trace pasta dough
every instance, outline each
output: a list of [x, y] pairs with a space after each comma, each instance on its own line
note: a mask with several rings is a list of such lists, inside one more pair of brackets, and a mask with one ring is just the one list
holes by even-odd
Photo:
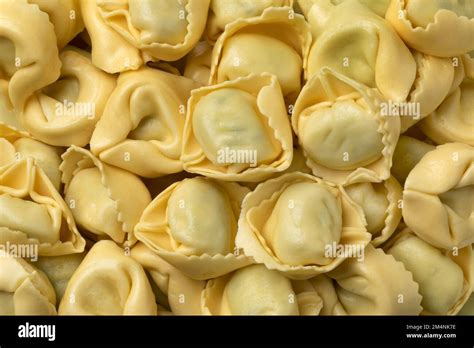
[[[210, 0], [182, 0], [159, 1], [147, 0], [130, 0], [113, 3], [102, 0], [81, 0], [81, 8], [84, 18], [84, 22], [91, 38], [92, 46], [92, 59], [95, 65], [111, 74], [128, 70], [135, 70], [146, 62], [159, 60], [172, 61], [180, 59], [192, 49], [199, 40], [205, 28], [206, 21]], [[114, 56], [109, 56], [112, 51]]]
[[[301, 88], [302, 81], [305, 77], [306, 57], [311, 41], [311, 34], [308, 26], [301, 15], [295, 14], [290, 7], [272, 7], [264, 10], [261, 16], [241, 19], [235, 21], [226, 26], [224, 33], [220, 36], [213, 49], [211, 69], [210, 84], [215, 84], [245, 76], [251, 73], [259, 74], [263, 72], [271, 73], [277, 77], [282, 89], [285, 100], [289, 103], [294, 102]], [[284, 66], [280, 62], [285, 62]]]
[[0, 251], [0, 315], [56, 315], [56, 296], [53, 287], [47, 277], [41, 271], [34, 267], [23, 259], [7, 255], [4, 251]]
[[183, 140], [183, 151], [181, 159], [185, 170], [192, 173], [196, 173], [223, 180], [260, 181], [274, 173], [282, 171], [290, 166], [293, 151], [291, 131], [279, 84], [274, 76], [268, 74], [252, 75], [216, 85], [199, 88], [193, 92], [189, 101]]
[[[234, 242], [237, 228], [237, 222], [243, 197], [248, 193], [249, 190], [234, 183], [221, 182], [206, 178], [196, 177], [178, 182], [170, 186], [157, 196], [145, 210], [135, 230], [136, 237], [164, 259], [191, 278], [199, 280], [213, 278], [224, 274], [250, 263], [249, 259], [239, 254]], [[212, 220], [208, 216], [216, 216]]]
[[65, 185], [65, 199], [68, 203], [77, 222], [84, 232], [92, 233], [92, 238], [110, 238], [119, 243], [133, 244], [136, 240], [133, 235], [133, 230], [146, 206], [150, 203], [151, 197], [146, 187], [138, 177], [127, 171], [104, 164], [87, 150], [73, 146], [63, 155], [61, 167], [63, 173], [62, 180]]
[[[403, 196], [403, 218], [409, 228], [419, 237], [436, 247], [450, 249], [454, 247], [461, 248], [474, 243], [474, 181], [473, 176], [474, 150], [471, 146], [460, 143], [450, 143], [439, 146], [427, 153], [423, 157], [413, 169], [406, 179]], [[420, 213], [424, 215], [420, 219]]]
[[104, 162], [145, 177], [155, 177], [182, 171], [182, 165], [180, 158], [182, 144], [181, 140], [185, 121], [185, 106], [191, 90], [198, 85], [186, 78], [150, 68], [142, 68], [137, 71], [122, 73], [118, 80], [117, 86], [110, 96], [105, 106], [103, 115], [96, 127], [90, 141], [91, 151], [99, 157]]
[[362, 249], [371, 239], [364, 226], [362, 209], [351, 200], [341, 188], [327, 183], [310, 175], [295, 172], [283, 175], [275, 179], [271, 179], [260, 185], [243, 200], [236, 243], [243, 249], [245, 254], [254, 258], [256, 262], [263, 263], [270, 269], [275, 269], [294, 279], [307, 279], [338, 267], [345, 257], [338, 257], [330, 252], [332, 246], [351, 244]]
[[470, 296], [472, 284], [471, 265], [472, 252], [471, 247], [467, 247], [455, 252], [439, 250], [416, 236], [407, 229], [406, 229], [387, 246], [387, 252], [394, 256], [397, 260], [403, 262], [407, 270], [413, 274], [413, 278], [419, 285], [419, 291], [423, 298], [421, 304], [423, 308], [423, 314], [445, 315], [448, 314], [452, 315], [457, 313]]
[[374, 90], [360, 84], [328, 68], [323, 68], [318, 75], [314, 76], [305, 86], [299, 96], [292, 114], [292, 126], [308, 159], [307, 163], [311, 168], [314, 174], [328, 180], [342, 184], [352, 183], [372, 177], [377, 181], [388, 179], [389, 175], [392, 155], [399, 135], [400, 121], [398, 116], [382, 117], [380, 113], [380, 106], [383, 100]]
[[100, 241], [94, 245], [70, 279], [63, 298], [60, 303], [58, 313], [62, 315], [157, 315], [157, 308], [152, 290], [142, 266], [130, 257], [125, 255], [124, 250], [111, 241]]

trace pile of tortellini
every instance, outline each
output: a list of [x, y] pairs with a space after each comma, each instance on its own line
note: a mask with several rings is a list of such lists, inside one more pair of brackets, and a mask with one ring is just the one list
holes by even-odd
[[441, 315], [474, 314], [474, 136], [474, 1], [448, 0], [0, 0], [0, 315]]

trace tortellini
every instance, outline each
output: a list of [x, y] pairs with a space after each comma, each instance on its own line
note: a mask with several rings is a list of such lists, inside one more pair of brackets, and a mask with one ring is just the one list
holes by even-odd
[[435, 247], [450, 249], [454, 247], [461, 248], [474, 243], [474, 148], [466, 144], [458, 143], [448, 143], [437, 147], [433, 150], [426, 153], [409, 174], [405, 182], [403, 196], [403, 218], [408, 227], [418, 236]]
[[71, 48], [63, 51], [60, 55], [62, 66], [60, 79], [45, 88], [39, 93], [35, 94], [27, 103], [24, 110], [21, 114], [20, 119], [25, 129], [38, 139], [49, 144], [59, 146], [68, 146], [72, 145], [83, 146], [89, 143], [94, 128], [101, 116], [107, 101], [115, 85], [115, 78], [95, 67], [90, 60], [89, 53], [76, 49]]
[[180, 59], [190, 51], [198, 42], [205, 28], [210, 0], [169, 0], [165, 1], [143, 0], [130, 0], [114, 2], [103, 0], [81, 0], [81, 7], [86, 28], [91, 38], [92, 48], [92, 59], [95, 65], [107, 72], [114, 73], [130, 70], [135, 70], [146, 62], [159, 60], [172, 61]]
[[15, 161], [29, 157], [33, 158], [37, 164], [45, 173], [58, 192], [60, 191], [61, 183], [61, 174], [59, 168], [61, 161], [60, 155], [61, 149], [45, 144], [29, 137], [27, 133], [18, 131], [11, 127], [0, 124], [0, 138], [1, 148], [0, 167]]
[[132, 258], [126, 255], [124, 250], [111, 241], [100, 241], [94, 245], [70, 279], [63, 298], [60, 303], [58, 313], [62, 315], [157, 315], [157, 308], [153, 292], [149, 283], [145, 272], [141, 265]]
[[254, 258], [256, 262], [263, 263], [270, 269], [275, 269], [294, 279], [306, 279], [334, 269], [343, 262], [347, 255], [339, 257], [336, 253], [337, 246], [363, 249], [372, 237], [365, 228], [362, 209], [349, 198], [343, 189], [306, 174], [296, 172], [284, 175], [261, 184], [252, 192], [246, 196], [243, 202], [236, 242], [238, 247], [242, 248], [245, 254]]
[[205, 286], [205, 281], [191, 279], [156, 254], [143, 243], [138, 243], [131, 251], [131, 257], [138, 261], [150, 275], [152, 287], [155, 283], [157, 287], [156, 294], [157, 303], [166, 310], [176, 315], [197, 315], [201, 314], [201, 293]]
[[62, 0], [58, 1], [44, 0], [28, 0], [28, 3], [37, 4], [41, 10], [47, 13], [51, 22], [54, 26], [54, 30], [57, 38], [57, 44], [59, 49], [63, 49], [72, 39], [84, 29], [84, 24], [82, 20], [82, 15], [80, 9], [79, 0]]
[[227, 24], [231, 23], [238, 19], [254, 17], [261, 15], [266, 8], [273, 7], [291, 6], [293, 0], [237, 0], [233, 1], [225, 0], [211, 0], [210, 4], [209, 15], [207, 22], [206, 36], [211, 42], [215, 42], [223, 32]]
[[39, 257], [35, 264], [36, 267], [46, 274], [55, 291], [58, 302], [63, 298], [69, 280], [84, 258], [86, 252], [79, 254], [74, 254], [46, 257], [48, 256]]
[[393, 157], [393, 164], [391, 169], [393, 176], [397, 179], [399, 183], [403, 185], [410, 172], [426, 153], [434, 149], [435, 146], [405, 135], [401, 135], [396, 146]]
[[422, 309], [421, 305], [422, 297], [419, 292], [419, 285], [414, 281], [415, 276], [405, 268], [403, 263], [398, 261], [391, 255], [387, 254], [381, 249], [368, 245], [365, 249], [364, 261], [360, 262], [353, 258], [346, 261], [327, 275], [336, 281], [336, 291], [340, 302], [347, 313], [351, 315], [418, 315]]
[[409, 229], [405, 229], [386, 246], [387, 252], [399, 261], [403, 263], [406, 269], [412, 273], [413, 279], [419, 284], [419, 291], [422, 296], [423, 314], [440, 315], [452, 315], [457, 313], [468, 299], [472, 291], [472, 268], [471, 264], [472, 250], [470, 246], [457, 250], [440, 250], [414, 235]]
[[280, 83], [285, 99], [288, 103], [293, 103], [302, 87], [302, 83], [306, 77], [306, 58], [311, 42], [311, 35], [309, 27], [302, 16], [296, 13], [289, 7], [272, 7], [265, 10], [261, 16], [239, 19], [226, 26], [224, 33], [220, 36], [213, 49], [211, 69], [210, 84], [215, 84], [245, 76], [251, 73], [259, 74], [265, 72], [275, 75]]
[[388, 179], [394, 149], [398, 139], [400, 128], [400, 121], [398, 116], [383, 117], [379, 112], [384, 99], [375, 91], [328, 68], [323, 68], [318, 75], [314, 76], [305, 86], [299, 96], [292, 114], [292, 126], [308, 159], [307, 163], [315, 175], [319, 176], [327, 180], [342, 184], [357, 182], [371, 177], [379, 181]]
[[470, 79], [466, 78], [456, 90], [446, 98], [440, 106], [428, 117], [423, 120], [420, 125], [421, 130], [437, 143], [440, 144], [459, 141], [474, 146], [474, 79]]
[[247, 257], [239, 254], [239, 250], [235, 246], [235, 237], [237, 230], [237, 222], [243, 197], [250, 191], [235, 183], [220, 182], [209, 178], [196, 177], [178, 182], [170, 186], [155, 198], [142, 214], [140, 221], [135, 228], [135, 236], [160, 256], [188, 276], [194, 279], [202, 280], [216, 277], [232, 271], [251, 262]]
[[6, 246], [7, 242], [11, 244], [37, 246], [39, 255], [54, 256], [83, 252], [85, 245], [85, 241], [79, 233], [71, 212], [63, 199], [44, 172], [32, 157], [27, 157], [0, 167], [0, 243]]
[[4, 253], [4, 251], [0, 251], [0, 315], [56, 315], [56, 297], [54, 289], [47, 277], [39, 270], [23, 259], [14, 257]]
[[[404, 101], [408, 95], [416, 76], [416, 63], [410, 51], [387, 22], [356, 1], [346, 1], [332, 9], [325, 24], [325, 30], [317, 37], [312, 46], [308, 58], [308, 78], [318, 74], [321, 68], [328, 67], [371, 88], [377, 87], [384, 97], [399, 102]], [[393, 69], [398, 65], [402, 65], [403, 69]]]
[[393, 234], [401, 219], [401, 210], [402, 188], [394, 177], [391, 177], [382, 183], [372, 182], [364, 182], [348, 185], [345, 189], [350, 198], [362, 207], [367, 225], [367, 229], [372, 235], [372, 244], [378, 246], [384, 242]]
[[267, 269], [262, 265], [251, 265], [219, 278], [208, 281], [202, 295], [202, 308], [203, 314], [222, 315], [318, 315], [322, 307], [322, 300], [309, 280], [290, 280], [276, 271]]
[[193, 91], [189, 100], [183, 139], [183, 151], [181, 159], [185, 170], [192, 173], [196, 173], [223, 180], [248, 181], [259, 181], [288, 168], [292, 160], [293, 148], [291, 129], [278, 81], [275, 76], [268, 74], [252, 75], [216, 85], [201, 88]]
[[0, 1], [0, 80], [8, 80], [8, 94], [10, 103], [17, 112], [22, 111], [25, 103], [35, 92], [57, 80], [60, 75], [61, 62], [58, 55], [58, 49], [53, 25], [49, 21], [48, 14], [41, 11], [37, 5], [29, 4], [25, 1]]
[[122, 169], [105, 164], [85, 149], [72, 146], [63, 156], [61, 167], [63, 173], [62, 180], [65, 185], [65, 199], [71, 209], [74, 218], [83, 233], [94, 239], [109, 238], [119, 243], [133, 244], [136, 240], [133, 235], [133, 230], [146, 206], [151, 202], [150, 194], [143, 182], [135, 175]]
[[97, 124], [90, 142], [91, 150], [96, 155], [104, 162], [145, 177], [155, 177], [182, 171], [182, 164], [180, 160], [182, 144], [182, 137], [185, 120], [185, 106], [191, 90], [198, 86], [192, 80], [165, 72], [148, 68], [142, 68], [136, 71], [121, 73], [117, 85], [104, 108], [103, 116]]
[[394, 27], [400, 37], [410, 46], [421, 52], [435, 56], [442, 57], [450, 57], [470, 52], [474, 49], [474, 41], [469, 39], [473, 37], [474, 33], [474, 7], [472, 1], [442, 0], [392, 0], [386, 14], [386, 18], [390, 24]]

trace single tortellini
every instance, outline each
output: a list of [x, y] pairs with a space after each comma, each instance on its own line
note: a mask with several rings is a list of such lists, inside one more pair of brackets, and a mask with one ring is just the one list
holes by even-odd
[[[0, 244], [8, 243], [18, 245], [25, 245], [36, 247], [39, 255], [48, 256], [55, 256], [83, 252], [85, 245], [85, 241], [79, 233], [70, 210], [45, 173], [32, 157], [28, 156], [25, 158], [11, 161], [7, 164], [0, 167]], [[4, 150], [0, 149], [3, 158]], [[1, 145], [5, 139], [0, 139]]]
[[54, 29], [57, 39], [57, 45], [60, 50], [64, 48], [70, 41], [84, 29], [84, 25], [79, 3], [80, 0], [62, 0], [58, 1], [44, 0], [26, 0], [30, 3], [37, 4], [42, 11], [48, 14], [50, 22], [54, 25]]
[[90, 143], [91, 151], [104, 162], [129, 171], [144, 177], [155, 177], [178, 172], [182, 170], [181, 156], [182, 138], [185, 120], [185, 107], [191, 90], [199, 85], [187, 78], [147, 67], [134, 71], [122, 73], [118, 79], [117, 86], [111, 95], [104, 109], [102, 117], [97, 124]]
[[127, 254], [125, 250], [121, 248], [111, 241], [100, 241], [94, 245], [70, 279], [63, 297], [60, 303], [58, 313], [62, 315], [157, 315], [157, 308], [154, 295], [144, 270], [140, 264]]
[[193, 91], [189, 100], [183, 139], [183, 151], [181, 159], [186, 171], [224, 180], [251, 182], [260, 181], [288, 168], [292, 160], [293, 146], [291, 129], [280, 87], [275, 76], [267, 74], [253, 75], [201, 88]]
[[461, 248], [474, 243], [474, 148], [468, 145], [460, 143], [448, 143], [437, 147], [433, 150], [425, 154], [409, 174], [404, 185], [402, 214], [406, 224], [417, 236], [436, 247], [450, 249], [454, 247]]
[[71, 145], [84, 146], [89, 143], [94, 128], [101, 116], [107, 101], [115, 86], [115, 78], [95, 67], [90, 60], [89, 53], [71, 47], [63, 51], [60, 56], [62, 64], [60, 80], [44, 88], [29, 100], [20, 116], [22, 124], [34, 137], [48, 144], [59, 146], [67, 146]]
[[157, 196], [145, 210], [139, 222], [135, 228], [135, 235], [139, 241], [143, 242], [161, 257], [191, 278], [199, 280], [213, 278], [227, 273], [250, 263], [248, 258], [240, 254], [235, 245], [235, 237], [237, 230], [237, 223], [242, 200], [249, 190], [235, 183], [220, 182], [212, 179], [201, 177], [196, 177], [173, 184]]
[[62, 157], [63, 161], [60, 167], [63, 174], [62, 180], [65, 185], [65, 199], [71, 210], [75, 220], [83, 234], [94, 240], [108, 238], [118, 243], [124, 243], [129, 246], [136, 242], [132, 232], [146, 206], [151, 202], [150, 194], [142, 181], [134, 174], [119, 168], [114, 167], [102, 162], [86, 149], [71, 146]]
[[[324, 29], [331, 15], [331, 12], [337, 7], [335, 6], [347, 2], [354, 1], [356, 0], [297, 0], [297, 3], [308, 22], [310, 23], [314, 38], [318, 37]], [[359, 3], [364, 5], [381, 17], [385, 17], [385, 14], [391, 0], [358, 0]]]
[[377, 246], [383, 243], [394, 233], [401, 219], [402, 187], [394, 177], [392, 177], [382, 182], [364, 182], [352, 184], [345, 187], [345, 190], [349, 196], [353, 200], [362, 207], [367, 224], [367, 229], [372, 235], [372, 245]]
[[209, 84], [215, 84], [245, 76], [249, 74], [271, 73], [277, 77], [282, 89], [285, 100], [289, 104], [293, 103], [300, 91], [306, 77], [306, 59], [311, 43], [311, 32], [302, 15], [295, 14], [291, 7], [273, 7], [265, 10], [261, 16], [239, 19], [227, 25], [224, 32], [219, 38], [215, 45], [212, 53], [211, 72]]
[[386, 245], [385, 249], [397, 260], [403, 263], [405, 267], [413, 276], [414, 281], [418, 283], [422, 299], [423, 315], [454, 315], [460, 310], [472, 292], [472, 267], [471, 263], [472, 253], [471, 246], [454, 250], [440, 250], [414, 235], [409, 229], [405, 229]]
[[309, 280], [290, 280], [276, 271], [267, 269], [264, 265], [257, 264], [245, 267], [224, 276], [208, 281], [202, 295], [202, 313], [210, 315], [318, 315], [322, 307], [322, 300]]
[[160, 60], [175, 61], [186, 55], [199, 41], [205, 28], [210, 0], [169, 0], [165, 1], [145, 0], [128, 0], [111, 2], [106, 0], [81, 0], [81, 8], [84, 18], [84, 22], [91, 39], [92, 47], [92, 58], [95, 65], [106, 72], [115, 73], [127, 70], [135, 70], [147, 62]]
[[[401, 122], [401, 133], [405, 132], [408, 128], [412, 126], [429, 115], [439, 107], [443, 101], [461, 81], [460, 77], [464, 74], [464, 69], [462, 64], [450, 58], [443, 58], [431, 56], [414, 51], [413, 53], [417, 66], [417, 75], [409, 95], [407, 99], [406, 108], [399, 107], [399, 111]], [[403, 104], [398, 105], [403, 106]]]
[[83, 253], [49, 257], [45, 256], [39, 257], [35, 264], [36, 267], [46, 274], [55, 291], [58, 302], [60, 302], [65, 292], [69, 280], [84, 258], [86, 253]]
[[28, 3], [24, 0], [15, 1], [14, 0], [0, 1], [0, 80], [8, 80], [8, 95], [10, 103], [17, 112], [21, 112], [26, 102], [35, 92], [57, 80], [60, 75], [61, 62], [59, 58], [55, 32], [47, 14], [41, 11], [37, 5]]
[[206, 38], [211, 42], [215, 42], [225, 29], [226, 25], [242, 18], [247, 18], [259, 16], [266, 8], [275, 7], [292, 6], [293, 0], [215, 0], [211, 0], [210, 5], [206, 31]]
[[422, 298], [419, 292], [419, 287], [411, 273], [405, 268], [403, 263], [398, 261], [391, 255], [387, 254], [381, 249], [368, 245], [365, 249], [363, 262], [353, 258], [349, 259], [327, 275], [335, 281], [338, 298], [344, 309], [349, 315], [418, 315], [422, 310], [421, 304]]
[[[346, 1], [336, 7], [331, 11], [324, 30], [315, 40], [309, 53], [307, 66], [308, 72], [308, 79], [318, 74], [322, 67], [328, 67], [342, 74], [371, 88], [377, 88], [385, 98], [398, 102], [403, 102], [408, 96], [416, 76], [416, 63], [410, 51], [385, 20], [375, 14], [357, 1]], [[393, 69], [394, 66], [403, 66], [403, 69]]]
[[312, 170], [314, 175], [321, 177], [326, 180], [342, 184], [364, 181], [371, 178], [381, 181], [389, 178], [392, 156], [399, 136], [400, 120], [399, 116], [381, 116], [381, 107], [385, 103], [378, 92], [344, 76], [328, 68], [323, 68], [318, 75], [314, 76], [305, 86], [299, 96], [292, 114], [292, 125], [307, 158], [307, 164]]
[[35, 160], [37, 165], [44, 171], [57, 191], [60, 192], [61, 180], [61, 174], [59, 168], [61, 161], [60, 154], [63, 150], [43, 143], [29, 137], [29, 134], [15, 130], [15, 129], [0, 123], [0, 155], [0, 167], [7, 164], [24, 158], [31, 157]]
[[205, 286], [205, 281], [191, 279], [155, 253], [142, 243], [139, 243], [131, 249], [131, 257], [141, 264], [151, 277], [152, 289], [156, 284], [155, 295], [158, 304], [166, 310], [176, 315], [197, 315], [201, 314], [201, 293]]
[[23, 259], [12, 256], [0, 249], [0, 315], [56, 315], [56, 297], [54, 289], [47, 277], [39, 270]]
[[440, 106], [428, 117], [423, 120], [419, 126], [422, 131], [438, 144], [442, 144], [452, 142], [462, 142], [474, 146], [474, 79], [470, 79], [466, 78], [456, 90], [446, 98]]
[[403, 185], [410, 172], [426, 153], [435, 149], [435, 146], [424, 142], [415, 138], [404, 135], [401, 135], [396, 146], [393, 157], [393, 162], [391, 170], [392, 175], [397, 179], [399, 183]]
[[474, 34], [474, 4], [470, 1], [446, 0], [392, 0], [386, 14], [386, 18], [405, 42], [411, 47], [426, 54], [441, 57], [450, 57], [467, 53], [474, 50], [474, 40], [470, 39]]
[[208, 85], [210, 74], [211, 64], [212, 50], [212, 46], [204, 41], [197, 44], [193, 50], [187, 55], [186, 60], [183, 76], [187, 77], [203, 85]]
[[349, 256], [338, 253], [338, 248], [353, 247], [363, 249], [366, 244], [370, 242], [371, 236], [365, 228], [362, 208], [351, 200], [341, 187], [323, 181], [311, 175], [295, 172], [265, 181], [252, 192], [247, 195], [243, 201], [236, 241], [237, 246], [243, 249], [245, 255], [251, 256], [256, 262], [265, 264], [266, 268], [278, 270], [293, 279], [306, 279], [331, 270], [337, 267]]

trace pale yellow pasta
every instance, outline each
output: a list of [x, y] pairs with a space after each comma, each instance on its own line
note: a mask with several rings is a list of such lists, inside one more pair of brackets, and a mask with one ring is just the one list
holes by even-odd
[[465, 39], [474, 36], [474, 5], [471, 1], [443, 0], [392, 0], [386, 14], [386, 18], [407, 44], [421, 52], [432, 55], [442, 57], [450, 57], [466, 53], [474, 49], [474, 40]]
[[457, 250], [440, 250], [429, 244], [417, 237], [407, 229], [406, 229], [386, 246], [387, 252], [395, 257], [398, 261], [402, 262], [407, 270], [411, 272], [413, 279], [419, 284], [419, 291], [423, 298], [421, 304], [423, 308], [422, 314], [447, 315], [453, 315], [457, 313], [468, 299], [472, 291], [472, 269], [471, 265], [472, 251], [470, 246]]
[[275, 76], [267, 74], [252, 75], [234, 80], [194, 90], [189, 101], [183, 139], [183, 151], [181, 159], [185, 170], [192, 173], [196, 173], [223, 180], [248, 181], [260, 181], [288, 168], [291, 162], [293, 150], [291, 130], [279, 84]]
[[338, 298], [344, 309], [349, 315], [418, 315], [422, 309], [420, 305], [422, 298], [419, 292], [419, 285], [414, 280], [414, 276], [405, 268], [403, 263], [398, 261], [391, 255], [387, 254], [381, 249], [368, 245], [365, 249], [365, 259], [361, 262], [354, 258], [349, 259], [333, 271], [328, 273], [329, 277], [335, 280]]
[[384, 101], [378, 92], [328, 68], [324, 68], [306, 84], [298, 98], [292, 114], [292, 125], [307, 158], [307, 163], [315, 175], [319, 176], [326, 180], [342, 184], [364, 181], [368, 178], [373, 178], [377, 181], [386, 180], [390, 175], [390, 167], [394, 149], [399, 135], [400, 121], [398, 116], [381, 117], [381, 106]]
[[63, 51], [60, 56], [62, 62], [61, 75], [59, 80], [43, 89], [41, 93], [38, 93], [29, 100], [20, 116], [21, 121], [26, 130], [39, 140], [52, 145], [61, 146], [68, 146], [72, 145], [83, 146], [89, 143], [94, 128], [101, 116], [107, 101], [115, 85], [115, 78], [97, 68], [93, 65], [87, 52], [71, 48]]
[[322, 307], [322, 300], [309, 280], [291, 280], [273, 270], [269, 270], [263, 265], [251, 265], [224, 276], [208, 281], [201, 297], [201, 306], [203, 314], [222, 315], [318, 315]]
[[37, 4], [42, 11], [48, 14], [50, 22], [54, 25], [54, 29], [57, 39], [57, 45], [60, 50], [64, 48], [70, 41], [84, 29], [84, 24], [82, 18], [82, 14], [80, 10], [79, 0], [62, 0], [58, 1], [44, 0], [28, 0], [28, 3]]
[[193, 50], [187, 55], [186, 59], [186, 63], [184, 71], [183, 76], [187, 77], [203, 85], [207, 85], [209, 81], [210, 72], [211, 66], [212, 48], [213, 47], [204, 41], [197, 44]]
[[[201, 293], [205, 285], [205, 281], [191, 279], [169, 263], [167, 262], [142, 243], [138, 243], [131, 251], [131, 257], [138, 261], [150, 275], [152, 286], [156, 285], [157, 289], [156, 293], [160, 293], [157, 297], [157, 302], [161, 303], [167, 307], [176, 315], [197, 315], [201, 314]], [[159, 298], [162, 296], [166, 298]]]
[[65, 185], [65, 198], [79, 227], [91, 238], [95, 239], [110, 238], [118, 243], [125, 243], [129, 246], [137, 241], [133, 235], [133, 230], [143, 211], [151, 200], [150, 194], [142, 181], [135, 175], [122, 169], [110, 166], [102, 162], [87, 150], [73, 146], [63, 155], [63, 162], [60, 167], [63, 173], [62, 180]]
[[[324, 29], [313, 43], [308, 58], [308, 79], [317, 74], [322, 67], [328, 67], [371, 88], [377, 88], [385, 98], [400, 102], [404, 101], [409, 93], [416, 76], [416, 64], [412, 54], [388, 23], [357, 1], [347, 1], [328, 10], [322, 10], [324, 14], [329, 11], [327, 20], [324, 24]], [[392, 66], [403, 66], [403, 69], [393, 69]]]
[[242, 248], [245, 254], [254, 258], [256, 262], [264, 263], [267, 268], [277, 270], [294, 279], [306, 279], [331, 270], [339, 266], [346, 257], [339, 257], [330, 251], [338, 245], [356, 245], [362, 249], [372, 239], [364, 226], [363, 210], [356, 205], [339, 186], [330, 184], [307, 174], [293, 172], [267, 181], [259, 185], [254, 191], [247, 195], [242, 204], [242, 210], [239, 221], [239, 228], [236, 241], [238, 247]]
[[66, 204], [45, 173], [31, 156], [20, 160], [14, 160], [7, 164], [0, 167], [0, 243], [4, 245], [7, 243], [19, 245], [29, 245], [38, 248], [38, 255], [49, 256], [54, 256], [82, 252], [85, 245], [85, 241], [78, 231], [71, 212]]
[[8, 81], [8, 94], [11, 105], [20, 113], [26, 102], [35, 92], [52, 83], [59, 77], [61, 64], [58, 55], [58, 50], [53, 26], [50, 22], [47, 14], [41, 11], [37, 5], [29, 4], [24, 0], [15, 1], [8, 0], [0, 2], [0, 79]]
[[171, 61], [180, 59], [192, 49], [199, 40], [205, 28], [206, 21], [210, 0], [174, 0], [164, 1], [142, 0], [131, 0], [112, 2], [101, 0], [81, 0], [81, 8], [84, 18], [85, 25], [91, 38], [92, 48], [92, 59], [95, 65], [109, 73], [113, 73], [136, 69], [147, 62], [160, 60]]
[[474, 163], [474, 148], [466, 144], [458, 143], [448, 143], [437, 147], [433, 150], [426, 153], [409, 174], [405, 182], [403, 197], [403, 207], [402, 211], [404, 220], [408, 227], [418, 236], [435, 247], [449, 249], [454, 247], [461, 248], [474, 243], [474, 173], [473, 169]]
[[59, 315], [157, 315], [157, 310], [154, 295], [144, 270], [140, 264], [125, 254], [126, 252], [111, 241], [100, 241], [90, 250], [69, 281], [58, 311]]
[[211, 71], [209, 83], [214, 84], [238, 78], [252, 73], [259, 74], [264, 72], [273, 74], [277, 77], [282, 89], [285, 100], [289, 103], [293, 103], [299, 92], [306, 77], [306, 58], [311, 42], [311, 34], [309, 28], [302, 15], [297, 14], [289, 7], [275, 7], [264, 10], [261, 16], [239, 19], [229, 24], [214, 46], [212, 54]]
[[452, 142], [462, 142], [474, 146], [474, 79], [470, 79], [466, 78], [456, 90], [446, 98], [440, 106], [431, 114], [420, 123], [420, 129], [434, 141], [438, 144], [442, 144]]
[[207, 39], [212, 42], [215, 42], [225, 29], [226, 25], [239, 19], [259, 16], [266, 8], [273, 7], [291, 6], [294, 0], [215, 0], [211, 0], [210, 4], [209, 15], [207, 22], [206, 35]]
[[47, 277], [39, 270], [21, 258], [17, 258], [7, 254], [2, 250], [0, 253], [0, 315], [56, 315], [56, 297], [54, 289]]
[[[178, 182], [170, 186], [157, 196], [144, 211], [135, 229], [135, 236], [165, 260], [193, 279], [207, 279], [219, 276], [250, 263], [249, 259], [239, 253], [235, 246], [235, 237], [237, 229], [237, 221], [242, 200], [249, 190], [234, 183], [221, 182], [207, 178], [197, 177]], [[208, 218], [213, 215], [213, 219]]]
[[185, 106], [191, 90], [198, 85], [191, 80], [162, 71], [144, 67], [136, 71], [122, 73], [118, 80], [117, 86], [106, 103], [102, 117], [96, 126], [90, 142], [91, 151], [104, 162], [145, 177], [155, 177], [182, 171], [182, 164], [180, 160], [182, 144], [182, 136], [185, 120]]

